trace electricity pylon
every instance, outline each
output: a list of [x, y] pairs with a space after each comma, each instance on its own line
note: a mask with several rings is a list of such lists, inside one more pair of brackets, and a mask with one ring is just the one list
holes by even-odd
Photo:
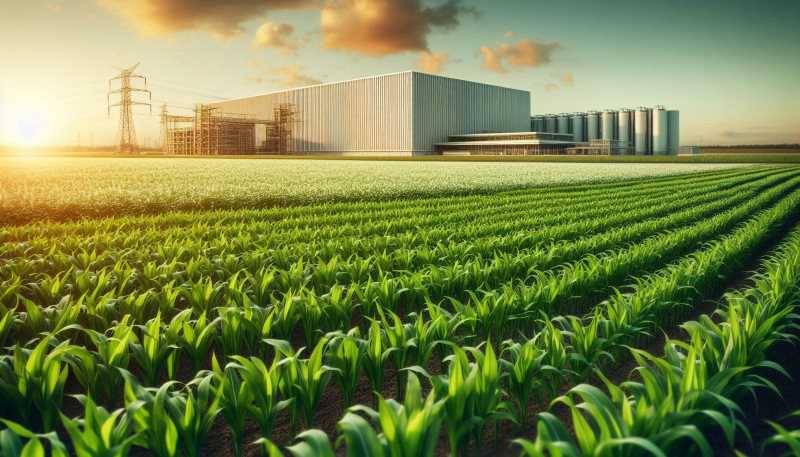
[[[107, 95], [107, 105], [109, 119], [112, 107], [120, 106], [119, 135], [119, 152], [124, 153], [130, 153], [138, 151], [135, 128], [133, 121], [133, 111], [132, 109], [134, 105], [143, 105], [148, 106], [152, 115], [151, 94], [147, 87], [147, 79], [142, 75], [134, 73], [139, 64], [138, 64], [126, 69], [114, 67], [121, 71], [119, 75], [109, 80], [109, 89]], [[134, 100], [133, 96], [135, 92], [147, 93], [148, 101], [146, 102]], [[144, 88], [138, 88], [131, 85], [131, 79], [141, 78], [144, 83]], [[111, 105], [110, 100], [111, 95], [120, 93], [120, 99], [119, 103]], [[112, 82], [116, 80], [120, 80], [120, 84], [118, 89], [112, 91]]]

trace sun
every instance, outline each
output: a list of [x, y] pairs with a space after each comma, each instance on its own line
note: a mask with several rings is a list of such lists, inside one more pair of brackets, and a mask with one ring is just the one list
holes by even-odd
[[20, 113], [12, 121], [12, 143], [18, 146], [29, 147], [42, 145], [45, 139], [46, 129], [46, 120], [44, 115], [40, 112], [29, 111]]

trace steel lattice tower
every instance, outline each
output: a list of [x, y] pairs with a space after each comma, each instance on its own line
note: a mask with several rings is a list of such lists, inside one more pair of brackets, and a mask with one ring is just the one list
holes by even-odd
[[[146, 105], [152, 114], [151, 98], [151, 94], [147, 87], [147, 79], [142, 75], [134, 73], [139, 64], [138, 64], [126, 69], [119, 69], [121, 74], [109, 80], [109, 89], [107, 95], [107, 104], [109, 118], [112, 107], [120, 106], [119, 131], [119, 152], [124, 153], [132, 153], [138, 151], [135, 128], [133, 120], [133, 105]], [[134, 100], [133, 96], [135, 92], [146, 93], [149, 101], [145, 102]], [[137, 88], [132, 85], [131, 81], [138, 78], [144, 81], [144, 88]], [[119, 102], [115, 104], [110, 104], [110, 96], [119, 93]], [[118, 89], [112, 91], [112, 85], [115, 80], [120, 80]]]

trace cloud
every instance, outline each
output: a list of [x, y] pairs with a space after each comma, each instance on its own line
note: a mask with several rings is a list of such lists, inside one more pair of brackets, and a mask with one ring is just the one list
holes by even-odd
[[220, 37], [230, 37], [242, 32], [241, 24], [248, 20], [263, 15], [266, 11], [301, 8], [318, 4], [317, 0], [142, 0], [97, 0], [101, 6], [126, 19], [138, 30], [145, 35], [158, 36], [165, 36], [176, 32], [201, 29]]
[[546, 84], [545, 84], [544, 88], [546, 92], [556, 92], [560, 90], [560, 86], [558, 84], [552, 83], [548, 83]]
[[562, 75], [561, 74], [560, 80], [563, 85], [568, 86], [573, 86], [574, 84], [574, 77], [572, 73], [568, 72], [567, 72]]
[[48, 11], [54, 13], [58, 13], [62, 11], [63, 9], [63, 3], [59, 2], [50, 2], [46, 4], [46, 7]]
[[526, 38], [512, 44], [504, 43], [500, 43], [494, 48], [485, 45], [480, 48], [483, 58], [482, 68], [499, 73], [509, 73], [507, 66], [513, 68], [522, 68], [526, 67], [533, 68], [548, 64], [551, 60], [551, 54], [561, 46], [556, 42], [537, 42]]
[[416, 62], [416, 67], [424, 72], [435, 74], [440, 73], [443, 69], [444, 65], [450, 61], [448, 53], [436, 53], [427, 51], [423, 51]]
[[474, 9], [462, 6], [460, 0], [449, 0], [437, 6], [424, 7], [420, 0], [328, 0], [321, 11], [321, 27], [324, 48], [353, 52], [374, 56], [378, 56], [409, 51], [428, 51], [427, 36], [435, 28], [450, 29], [458, 25], [463, 16], [469, 14], [477, 14]]
[[274, 23], [266, 20], [257, 30], [253, 42], [253, 46], [263, 48], [275, 48], [285, 54], [294, 54], [299, 47], [303, 44], [302, 40], [293, 39], [294, 29], [293, 25], [282, 23]]
[[263, 79], [265, 80], [269, 80], [282, 87], [290, 88], [291, 87], [311, 86], [322, 82], [320, 80], [302, 73], [302, 67], [298, 64], [293, 64], [273, 69], [273, 73], [275, 77]]
[[509, 38], [512, 38], [516, 36], [516, 33], [513, 31], [509, 31], [511, 30], [507, 31], [506, 31], [504, 35]]

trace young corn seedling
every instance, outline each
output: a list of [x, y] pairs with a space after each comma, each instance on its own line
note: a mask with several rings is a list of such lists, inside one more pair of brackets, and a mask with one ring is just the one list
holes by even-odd
[[0, 455], [12, 457], [43, 457], [47, 455], [47, 448], [44, 443], [48, 443], [51, 457], [67, 457], [69, 454], [67, 448], [60, 440], [56, 432], [43, 433], [37, 433], [19, 424], [9, 420], [0, 418], [0, 422], [6, 427], [0, 431]]
[[528, 402], [532, 396], [540, 400], [547, 395], [553, 395], [559, 382], [564, 379], [563, 373], [558, 369], [546, 363], [547, 352], [536, 345], [536, 340], [532, 339], [521, 343], [508, 340], [503, 343], [503, 355], [507, 355], [507, 359], [501, 359], [502, 371], [507, 374], [505, 381], [507, 391], [514, 400], [516, 407], [515, 420], [521, 426], [527, 425], [527, 416]]
[[139, 326], [142, 332], [140, 343], [134, 343], [132, 346], [132, 353], [139, 366], [145, 374], [146, 382], [149, 386], [154, 386], [158, 384], [161, 373], [166, 365], [167, 371], [167, 375], [171, 380], [174, 376], [175, 358], [171, 356], [177, 348], [169, 339], [167, 334], [162, 327], [161, 315], [159, 312], [156, 317], [147, 322], [147, 324]]
[[340, 384], [346, 405], [348, 406], [352, 405], [354, 392], [358, 385], [365, 354], [365, 349], [363, 344], [359, 337], [358, 327], [356, 327], [346, 334], [330, 334], [331, 338], [328, 347], [327, 355], [330, 366], [334, 367], [339, 372], [337, 378]]
[[68, 357], [84, 356], [86, 351], [79, 347], [71, 345], [66, 341], [52, 347], [53, 336], [46, 336], [31, 350], [24, 349], [17, 345], [13, 348], [13, 355], [0, 359], [0, 399], [3, 403], [0, 407], [5, 417], [20, 418], [24, 425], [39, 428], [44, 431], [51, 431], [57, 423], [69, 370]]
[[300, 360], [296, 358], [286, 360], [293, 360], [292, 364], [297, 372], [296, 380], [293, 387], [295, 401], [299, 403], [306, 427], [312, 427], [322, 393], [329, 382], [333, 373], [341, 374], [337, 368], [330, 367], [323, 364], [323, 358], [328, 342], [327, 338], [321, 338], [308, 359]]
[[132, 431], [132, 424], [124, 409], [120, 409], [110, 412], [101, 406], [96, 405], [93, 399], [88, 396], [79, 395], [75, 397], [83, 404], [84, 414], [82, 418], [72, 419], [61, 413], [62, 423], [69, 437], [77, 457], [126, 457], [137, 436]]
[[187, 457], [197, 457], [201, 456], [201, 450], [220, 410], [221, 396], [222, 398], [221, 387], [214, 387], [213, 380], [213, 374], [204, 374], [190, 382], [185, 390], [185, 394], [173, 396], [170, 400], [169, 411], [178, 429], [183, 449]]
[[371, 384], [373, 391], [380, 392], [383, 386], [386, 361], [397, 348], [391, 347], [387, 348], [384, 342], [384, 333], [379, 326], [377, 322], [373, 320], [368, 333], [366, 343], [366, 349], [364, 363], [365, 372]]
[[[413, 372], [409, 372], [403, 404], [391, 399], [378, 398], [378, 410], [359, 405], [351, 408], [344, 418], [340, 421], [338, 426], [343, 433], [342, 437], [346, 441], [349, 455], [372, 455], [392, 457], [433, 457], [443, 419], [442, 415], [445, 399], [436, 400], [436, 395], [433, 390], [423, 400], [421, 386], [418, 378]], [[364, 453], [365, 449], [358, 447], [366, 443], [376, 443], [380, 443], [381, 452], [377, 454]], [[364, 413], [381, 431], [377, 435], [370, 425], [355, 413]]]
[[[392, 355], [396, 371], [396, 379], [398, 392], [402, 397], [402, 390], [405, 386], [405, 381], [406, 372], [402, 371], [406, 366], [407, 359], [415, 343], [413, 339], [410, 324], [403, 323], [399, 316], [390, 310], [385, 310], [379, 305], [377, 309], [380, 317], [380, 321], [387, 339], [389, 347], [393, 348]], [[388, 314], [390, 319], [386, 319]]]
[[174, 457], [178, 455], [180, 437], [178, 423], [170, 413], [170, 402], [172, 395], [171, 391], [177, 382], [171, 381], [163, 384], [157, 389], [149, 389], [140, 385], [133, 375], [129, 372], [122, 370], [125, 381], [125, 398], [126, 410], [134, 424], [137, 435], [134, 444], [146, 449], [158, 457]]
[[172, 323], [179, 325], [177, 344], [189, 357], [191, 362], [192, 371], [195, 372], [199, 371], [209, 352], [216, 334], [216, 326], [220, 319], [209, 320], [205, 311], [200, 314], [197, 319], [192, 321], [188, 320], [188, 316], [193, 312], [190, 308], [180, 313], [173, 319]]
[[353, 312], [357, 305], [353, 299], [355, 292], [355, 287], [346, 288], [338, 284], [330, 288], [329, 292], [323, 295], [321, 298], [326, 317], [332, 328], [349, 328], [352, 324]]
[[[333, 448], [327, 435], [323, 431], [316, 429], [309, 429], [297, 435], [295, 438], [296, 443], [285, 448], [292, 457], [335, 457]], [[261, 438], [254, 444], [259, 444], [268, 457], [286, 457], [280, 448], [267, 438]]]
[[[788, 457], [800, 455], [800, 429], [789, 430], [783, 426], [773, 421], [767, 421], [776, 433], [764, 441], [760, 448], [760, 455], [765, 456], [770, 455], [777, 455], [781, 457]], [[800, 417], [800, 411], [795, 411], [788, 416], [793, 417]], [[784, 448], [782, 453], [776, 454], [777, 450], [782, 445]], [[766, 449], [770, 449], [769, 453]]]
[[278, 388], [279, 374], [274, 364], [270, 369], [259, 359], [255, 357], [246, 358], [241, 356], [231, 356], [232, 361], [228, 365], [237, 371], [242, 383], [241, 388], [245, 393], [246, 398], [252, 399], [246, 406], [246, 412], [258, 425], [263, 436], [269, 438], [271, 434], [275, 417], [291, 403], [292, 399], [281, 401]]
[[245, 421], [248, 416], [248, 410], [253, 400], [253, 389], [245, 385], [239, 374], [239, 370], [235, 364], [228, 364], [224, 369], [220, 367], [215, 355], [212, 354], [212, 362], [213, 384], [222, 414], [233, 436], [233, 452], [236, 457], [240, 457], [242, 453], [242, 447], [245, 428]]
[[118, 393], [122, 383], [122, 378], [118, 369], [127, 369], [130, 357], [130, 347], [137, 341], [132, 326], [128, 324], [130, 315], [126, 315], [111, 331], [110, 335], [89, 329], [83, 329], [96, 348], [91, 353], [97, 361], [92, 364], [96, 366], [93, 379], [85, 381], [89, 386], [89, 394], [108, 401], [112, 400], [114, 395]]
[[561, 326], [561, 331], [568, 339], [570, 346], [573, 350], [570, 354], [572, 367], [579, 373], [588, 373], [592, 368], [597, 367], [605, 360], [614, 361], [613, 355], [608, 351], [609, 341], [605, 338], [608, 321], [596, 310], [589, 318], [588, 326], [579, 316], [558, 316], [553, 320]]
[[[508, 413], [510, 406], [504, 399], [505, 395], [501, 385], [501, 373], [499, 364], [490, 340], [485, 343], [486, 348], [483, 352], [478, 348], [464, 348], [471, 353], [475, 360], [475, 365], [477, 369], [474, 381], [474, 389], [469, 398], [473, 417], [479, 419], [474, 434], [477, 449], [481, 448], [482, 432], [487, 425], [496, 424], [500, 421], [507, 420], [514, 421], [514, 417]], [[497, 428], [494, 433], [497, 437]]]

